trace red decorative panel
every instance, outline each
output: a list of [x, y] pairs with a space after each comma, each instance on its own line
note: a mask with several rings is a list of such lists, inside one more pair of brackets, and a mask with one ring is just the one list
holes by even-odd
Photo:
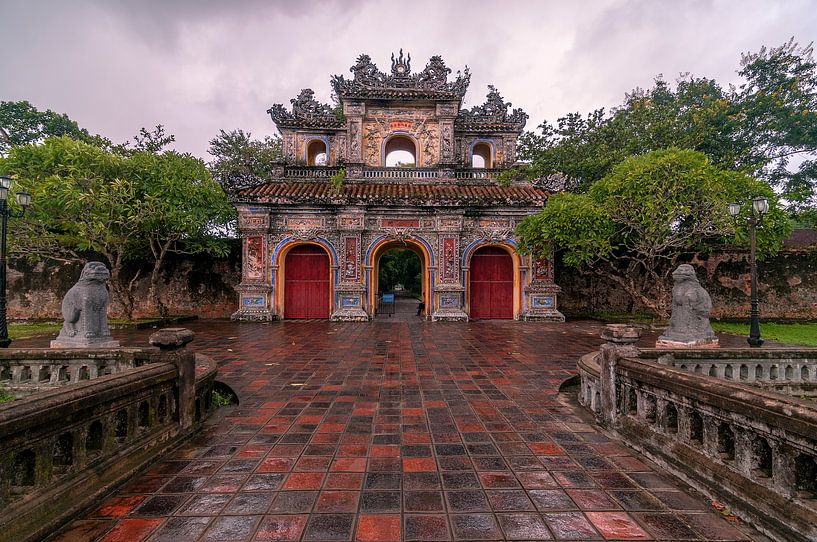
[[406, 228], [408, 227], [419, 228], [419, 219], [381, 219], [381, 227], [389, 227]]
[[292, 249], [286, 256], [284, 276], [284, 318], [291, 319], [316, 318], [329, 318], [330, 283], [329, 257], [322, 248], [312, 245], [304, 245]]
[[542, 258], [535, 261], [533, 267], [533, 279], [536, 280], [551, 282], [553, 281], [553, 268], [552, 261], [546, 258]]
[[344, 255], [343, 280], [348, 281], [356, 281], [359, 277], [359, 269], [358, 260], [360, 238], [357, 236], [348, 236], [344, 238]]
[[264, 270], [263, 237], [250, 237], [245, 239], [244, 262], [244, 269], [245, 279], [250, 280], [262, 280], [264, 277]]
[[511, 257], [505, 250], [495, 247], [485, 247], [477, 250], [472, 257], [470, 268], [470, 316], [474, 318], [495, 319], [513, 319], [513, 263]]
[[458, 237], [442, 237], [440, 240], [440, 247], [439, 251], [441, 260], [440, 267], [440, 281], [443, 283], [458, 283], [459, 266], [458, 263], [459, 256]]

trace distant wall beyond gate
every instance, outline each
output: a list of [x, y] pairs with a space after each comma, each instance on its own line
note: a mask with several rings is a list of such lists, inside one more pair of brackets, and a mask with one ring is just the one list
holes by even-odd
[[[228, 317], [235, 309], [237, 294], [234, 288], [240, 279], [240, 257], [237, 248], [229, 257], [217, 258], [205, 255], [171, 257], [163, 270], [161, 285], [161, 296], [171, 315], [190, 314], [206, 318]], [[69, 264], [50, 262], [41, 262], [35, 265], [22, 261], [11, 261], [8, 275], [8, 309], [10, 318], [61, 318], [61, 304], [63, 296], [79, 277], [83, 264]], [[136, 288], [135, 317], [154, 315], [148, 295], [150, 269], [142, 269]], [[111, 314], [116, 315], [120, 311], [111, 297]], [[135, 273], [136, 268], [129, 268], [128, 273]]]
[[[228, 318], [235, 310], [241, 263], [237, 249], [230, 256], [223, 258], [196, 256], [179, 257], [171, 260], [164, 271], [161, 296], [172, 314], [194, 314], [209, 318]], [[787, 250], [768, 260], [759, 264], [759, 281], [762, 318], [817, 318], [817, 248], [800, 250]], [[32, 265], [21, 262], [12, 262], [9, 272], [9, 313], [11, 318], [61, 318], [60, 307], [62, 298], [79, 276], [82, 266], [51, 263]], [[723, 253], [691, 259], [698, 269], [698, 277], [713, 297], [713, 316], [718, 317], [744, 317], [749, 311], [749, 271], [744, 253]], [[570, 269], [561, 268], [556, 271], [556, 282], [562, 289], [560, 305], [568, 317], [608, 311], [626, 312], [632, 308], [628, 297], [619, 288], [597, 277], [581, 275]], [[144, 270], [137, 289], [137, 316], [150, 314], [147, 274]]]
[[[759, 292], [761, 319], [780, 318], [810, 319], [817, 318], [817, 248], [784, 250], [774, 257], [759, 263]], [[713, 302], [712, 317], [747, 317], [749, 310], [750, 277], [746, 254], [737, 252], [692, 257], [690, 263], [696, 266], [699, 280], [711, 295]], [[633, 307], [630, 298], [617, 286], [599, 277], [580, 274], [560, 266], [557, 260], [557, 282], [562, 289], [560, 300], [561, 309], [568, 317], [603, 312], [628, 312], [639, 307]]]

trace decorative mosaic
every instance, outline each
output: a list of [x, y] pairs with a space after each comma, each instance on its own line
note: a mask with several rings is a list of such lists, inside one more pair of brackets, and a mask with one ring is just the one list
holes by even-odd
[[534, 296], [531, 300], [532, 304], [532, 308], [537, 309], [549, 309], [554, 307], [554, 298], [551, 296]]
[[319, 228], [323, 227], [323, 219], [320, 217], [287, 217], [286, 222], [287, 227], [294, 229], [302, 229]]
[[338, 225], [340, 229], [364, 229], [364, 220], [363, 215], [342, 215], [338, 217]]
[[267, 213], [261, 214], [242, 214], [239, 215], [239, 228], [244, 229], [252, 229], [267, 228], [269, 216]]
[[359, 260], [360, 262], [360, 235], [355, 236], [345, 236], [343, 239], [343, 264], [342, 279], [345, 281], [355, 281], [359, 279], [360, 275]]
[[419, 219], [405, 219], [383, 218], [380, 222], [381, 227], [386, 228], [419, 228], [420, 224]]
[[533, 262], [533, 280], [538, 280], [552, 282], [554, 277], [553, 272], [553, 265], [551, 260], [546, 258], [541, 258]]
[[242, 297], [242, 307], [264, 307], [264, 296], [255, 296], [253, 297]]
[[509, 219], [484, 218], [479, 220], [478, 225], [482, 228], [503, 229], [507, 229], [511, 227], [511, 223]]
[[440, 246], [439, 251], [441, 255], [440, 264], [440, 283], [456, 283], [459, 279], [459, 238], [456, 236], [440, 236]]
[[244, 271], [245, 279], [251, 281], [256, 281], [263, 280], [264, 276], [264, 241], [262, 236], [249, 237], [245, 239], [244, 248]]

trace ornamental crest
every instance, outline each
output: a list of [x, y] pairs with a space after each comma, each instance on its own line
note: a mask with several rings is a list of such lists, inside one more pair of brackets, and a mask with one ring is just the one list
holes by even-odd
[[392, 53], [391, 73], [387, 74], [379, 70], [369, 55], [361, 54], [350, 69], [353, 75], [353, 80], [346, 80], [343, 76], [335, 75], [332, 79], [332, 86], [339, 97], [395, 97], [404, 93], [400, 91], [414, 91], [412, 97], [431, 96], [440, 98], [461, 99], [464, 95], [470, 82], [470, 73], [467, 67], [462, 72], [458, 72], [455, 81], [448, 82], [448, 76], [451, 72], [439, 55], [432, 56], [424, 69], [418, 73], [411, 73], [411, 55], [404, 55], [401, 48], [398, 58]]
[[470, 110], [464, 110], [459, 113], [458, 118], [458, 122], [468, 124], [500, 124], [511, 125], [519, 129], [523, 128], [526, 122], [528, 115], [520, 108], [514, 109], [508, 114], [508, 109], [513, 105], [509, 102], [505, 102], [504, 99], [493, 85], [489, 85], [489, 91], [486, 101], [483, 105], [474, 107]]
[[292, 112], [287, 111], [282, 104], [275, 104], [267, 111], [277, 125], [290, 126], [329, 127], [340, 128], [344, 123], [337, 118], [331, 106], [316, 101], [312, 89], [302, 89], [298, 96], [290, 101], [292, 105]]

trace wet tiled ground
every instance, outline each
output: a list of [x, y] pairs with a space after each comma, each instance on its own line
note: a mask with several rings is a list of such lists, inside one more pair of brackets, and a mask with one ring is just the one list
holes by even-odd
[[[319, 321], [266, 324], [195, 322], [188, 326], [198, 334], [193, 347], [214, 357], [221, 365], [219, 378], [236, 390], [242, 404], [219, 412], [196, 437], [128, 484], [90, 515], [69, 525], [57, 541], [305, 541], [594, 540], [749, 540], [740, 529], [715, 514], [707, 503], [641, 457], [598, 432], [558, 397], [558, 385], [575, 373], [576, 357], [599, 347], [600, 323], [580, 322], [566, 325], [510, 322], [449, 324], [403, 321], [343, 324]], [[126, 344], [144, 344], [149, 330], [115, 334]], [[723, 338], [724, 344], [743, 344], [741, 338]], [[38, 341], [19, 341], [16, 346], [32, 345]]]

